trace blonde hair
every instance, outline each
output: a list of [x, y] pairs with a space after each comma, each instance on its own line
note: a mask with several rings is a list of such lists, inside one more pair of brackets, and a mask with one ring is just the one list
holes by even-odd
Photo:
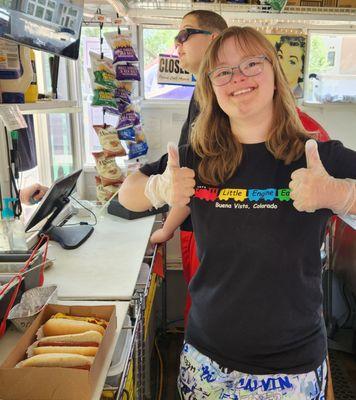
[[219, 50], [225, 41], [232, 37], [236, 39], [236, 43], [247, 55], [255, 55], [264, 54], [269, 60], [273, 68], [276, 88], [273, 99], [273, 123], [266, 141], [266, 146], [276, 159], [283, 160], [286, 165], [299, 158], [304, 152], [305, 140], [313, 135], [304, 129], [297, 112], [293, 95], [288, 85], [287, 80], [279, 62], [277, 54], [273, 46], [261, 33], [250, 27], [229, 27], [220, 34], [210, 45], [202, 61], [198, 76], [195, 97], [199, 104], [200, 112], [192, 129], [191, 142], [193, 150], [201, 159], [198, 169], [198, 176], [202, 182], [217, 186], [228, 180], [236, 171], [241, 162], [243, 153], [243, 146], [232, 134], [229, 118], [219, 106], [208, 73], [215, 68], [218, 60]]

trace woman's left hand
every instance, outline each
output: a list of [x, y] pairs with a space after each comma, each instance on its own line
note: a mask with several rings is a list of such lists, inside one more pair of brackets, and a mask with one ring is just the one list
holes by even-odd
[[290, 197], [292, 198], [294, 207], [299, 211], [314, 212], [319, 209], [326, 208], [333, 210], [336, 214], [346, 214], [355, 201], [355, 184], [349, 180], [343, 179], [337, 179], [329, 175], [322, 163], [319, 156], [317, 144], [315, 140], [308, 140], [305, 145], [305, 151], [307, 168], [302, 168], [297, 170], [292, 173], [289, 186], [291, 190]]
[[299, 211], [313, 212], [318, 209], [325, 207], [320, 203], [323, 203], [323, 197], [320, 192], [323, 191], [323, 187], [330, 176], [325, 169], [320, 159], [318, 151], [317, 144], [314, 140], [308, 140], [305, 145], [305, 151], [307, 168], [302, 168], [297, 170], [292, 173], [289, 187], [291, 190], [290, 197], [292, 198], [294, 207]]

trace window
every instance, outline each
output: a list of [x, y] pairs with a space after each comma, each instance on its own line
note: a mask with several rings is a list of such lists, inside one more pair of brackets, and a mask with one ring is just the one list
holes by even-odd
[[159, 85], [157, 82], [158, 58], [158, 54], [172, 54], [175, 52], [174, 43], [174, 38], [177, 34], [177, 30], [164, 28], [143, 28], [144, 71], [144, 95], [145, 99], [159, 99], [182, 100], [190, 100], [194, 87], [189, 86], [171, 85]]
[[45, 20], [51, 22], [53, 17], [53, 12], [49, 10], [46, 10], [45, 16]]
[[29, 3], [27, 8], [27, 12], [29, 15], [33, 15], [34, 14], [35, 6], [33, 3]]
[[[38, 155], [43, 158], [42, 163], [45, 163], [44, 167], [47, 169], [50, 164], [50, 174], [49, 178], [52, 182], [59, 177], [67, 174], [73, 171], [74, 167], [74, 162], [72, 140], [72, 120], [69, 114], [65, 113], [54, 113], [40, 116], [38, 129], [41, 130], [37, 133], [47, 136], [46, 144], [44, 148], [50, 154]], [[60, 58], [59, 68], [58, 77], [59, 75], [57, 92], [59, 100], [70, 100], [68, 84], [70, 83], [68, 71], [69, 64], [74, 62], [64, 58]], [[42, 74], [39, 74], [39, 88], [40, 92], [48, 93], [52, 91], [49, 56], [47, 53], [41, 53], [41, 68]]]
[[78, 10], [77, 10], [73, 8], [69, 8], [68, 13], [68, 15], [75, 17], [77, 17], [78, 13]]
[[35, 14], [35, 17], [42, 19], [43, 17], [44, 11], [45, 9], [43, 7], [37, 6]]
[[330, 33], [315, 33], [311, 32], [309, 39], [309, 56], [307, 69], [308, 73], [306, 84], [305, 100], [310, 102], [323, 103], [348, 102], [356, 103], [356, 34], [342, 33], [328, 34]]
[[71, 125], [70, 116], [67, 114], [50, 114], [48, 117], [48, 130], [50, 147], [51, 163], [51, 169], [52, 179], [54, 180], [60, 177], [68, 174], [72, 172], [74, 163], [73, 160], [73, 155], [71, 131]]

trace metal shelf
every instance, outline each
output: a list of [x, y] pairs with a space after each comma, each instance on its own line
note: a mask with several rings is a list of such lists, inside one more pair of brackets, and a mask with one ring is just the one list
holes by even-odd
[[158, 20], [162, 23], [178, 26], [182, 17], [186, 13], [191, 10], [198, 9], [205, 9], [214, 11], [220, 13], [227, 21], [229, 25], [245, 23], [255, 26], [262, 26], [279, 27], [307, 29], [335, 28], [352, 30], [356, 30], [356, 9], [348, 8], [318, 7], [309, 7], [287, 6], [282, 13], [271, 10], [266, 10], [265, 6], [260, 5], [244, 4], [198, 3], [192, 3], [183, 0], [179, 2], [149, 1], [137, 1], [129, 3], [129, 7], [127, 13], [128, 17], [135, 23], [152, 23]]
[[32, 114], [38, 114], [45, 113], [43, 114], [54, 113], [77, 113], [82, 112], [82, 108], [79, 106], [77, 101], [52, 100], [47, 101], [39, 101], [35, 103], [13, 104], [0, 104], [0, 107], [6, 107], [14, 105], [18, 106], [23, 115]]
[[[286, 6], [282, 13], [271, 10], [267, 10], [265, 6], [254, 4], [233, 4], [216, 2], [194, 2], [187, 0], [110, 0], [108, 4], [102, 6], [101, 10], [107, 21], [110, 22], [113, 16], [113, 11], [121, 10], [120, 16], [125, 16], [128, 21], [138, 24], [163, 24], [178, 27], [181, 20], [182, 16], [191, 10], [198, 9], [205, 9], [214, 11], [219, 13], [227, 20], [229, 25], [245, 23], [256, 27], [263, 26], [291, 28], [310, 29], [339, 29], [356, 30], [356, 8], [327, 7], [307, 6]], [[87, 17], [93, 16], [98, 5], [95, 0], [87, 0], [86, 8], [88, 13]]]

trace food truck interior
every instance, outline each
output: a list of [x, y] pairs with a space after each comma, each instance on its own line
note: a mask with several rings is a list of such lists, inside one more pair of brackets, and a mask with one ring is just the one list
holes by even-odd
[[[180, 66], [182, 55], [176, 50], [192, 37], [211, 33], [191, 32], [183, 39], [177, 35], [182, 29], [182, 18], [192, 10], [211, 10], [225, 19], [228, 26], [250, 26], [263, 34], [274, 48], [298, 110], [314, 119], [313, 131], [325, 130], [327, 139], [339, 141], [347, 148], [356, 152], [356, 0], [0, 0], [0, 398], [6, 400], [134, 399], [145, 400], [206, 399], [203, 391], [197, 395], [177, 388], [181, 352], [187, 328], [187, 297], [189, 293], [179, 228], [170, 239], [158, 244], [149, 239], [167, 220], [169, 207], [163, 203], [148, 210], [129, 210], [118, 202], [118, 192], [129, 175], [137, 173], [142, 166], [160, 159], [167, 151], [168, 142], [178, 144], [198, 75]], [[356, 215], [341, 214], [330, 217], [320, 239], [320, 292], [322, 296], [322, 320], [326, 329], [329, 367], [326, 399], [356, 400]], [[27, 348], [37, 346], [39, 328], [57, 320], [99, 325], [100, 339], [91, 356], [89, 367], [60, 368], [55, 362], [49, 368], [21, 367], [34, 356]], [[254, 400], [283, 399], [285, 394], [273, 397], [255, 387], [246, 395], [237, 391], [234, 397], [208, 397]], [[229, 189], [230, 193], [219, 196], [224, 205], [242, 203], [240, 189]], [[195, 196], [205, 203], [217, 198], [219, 192], [195, 187]], [[256, 194], [263, 204], [272, 203], [278, 194], [274, 192]], [[235, 309], [230, 309], [225, 317], [235, 321], [239, 318]], [[262, 333], [268, 324], [269, 315], [258, 322]], [[260, 228], [262, 237], [270, 229], [263, 223]], [[196, 292], [198, 278], [189, 288]], [[216, 327], [219, 336], [229, 335]], [[257, 199], [245, 194], [251, 203]]]

